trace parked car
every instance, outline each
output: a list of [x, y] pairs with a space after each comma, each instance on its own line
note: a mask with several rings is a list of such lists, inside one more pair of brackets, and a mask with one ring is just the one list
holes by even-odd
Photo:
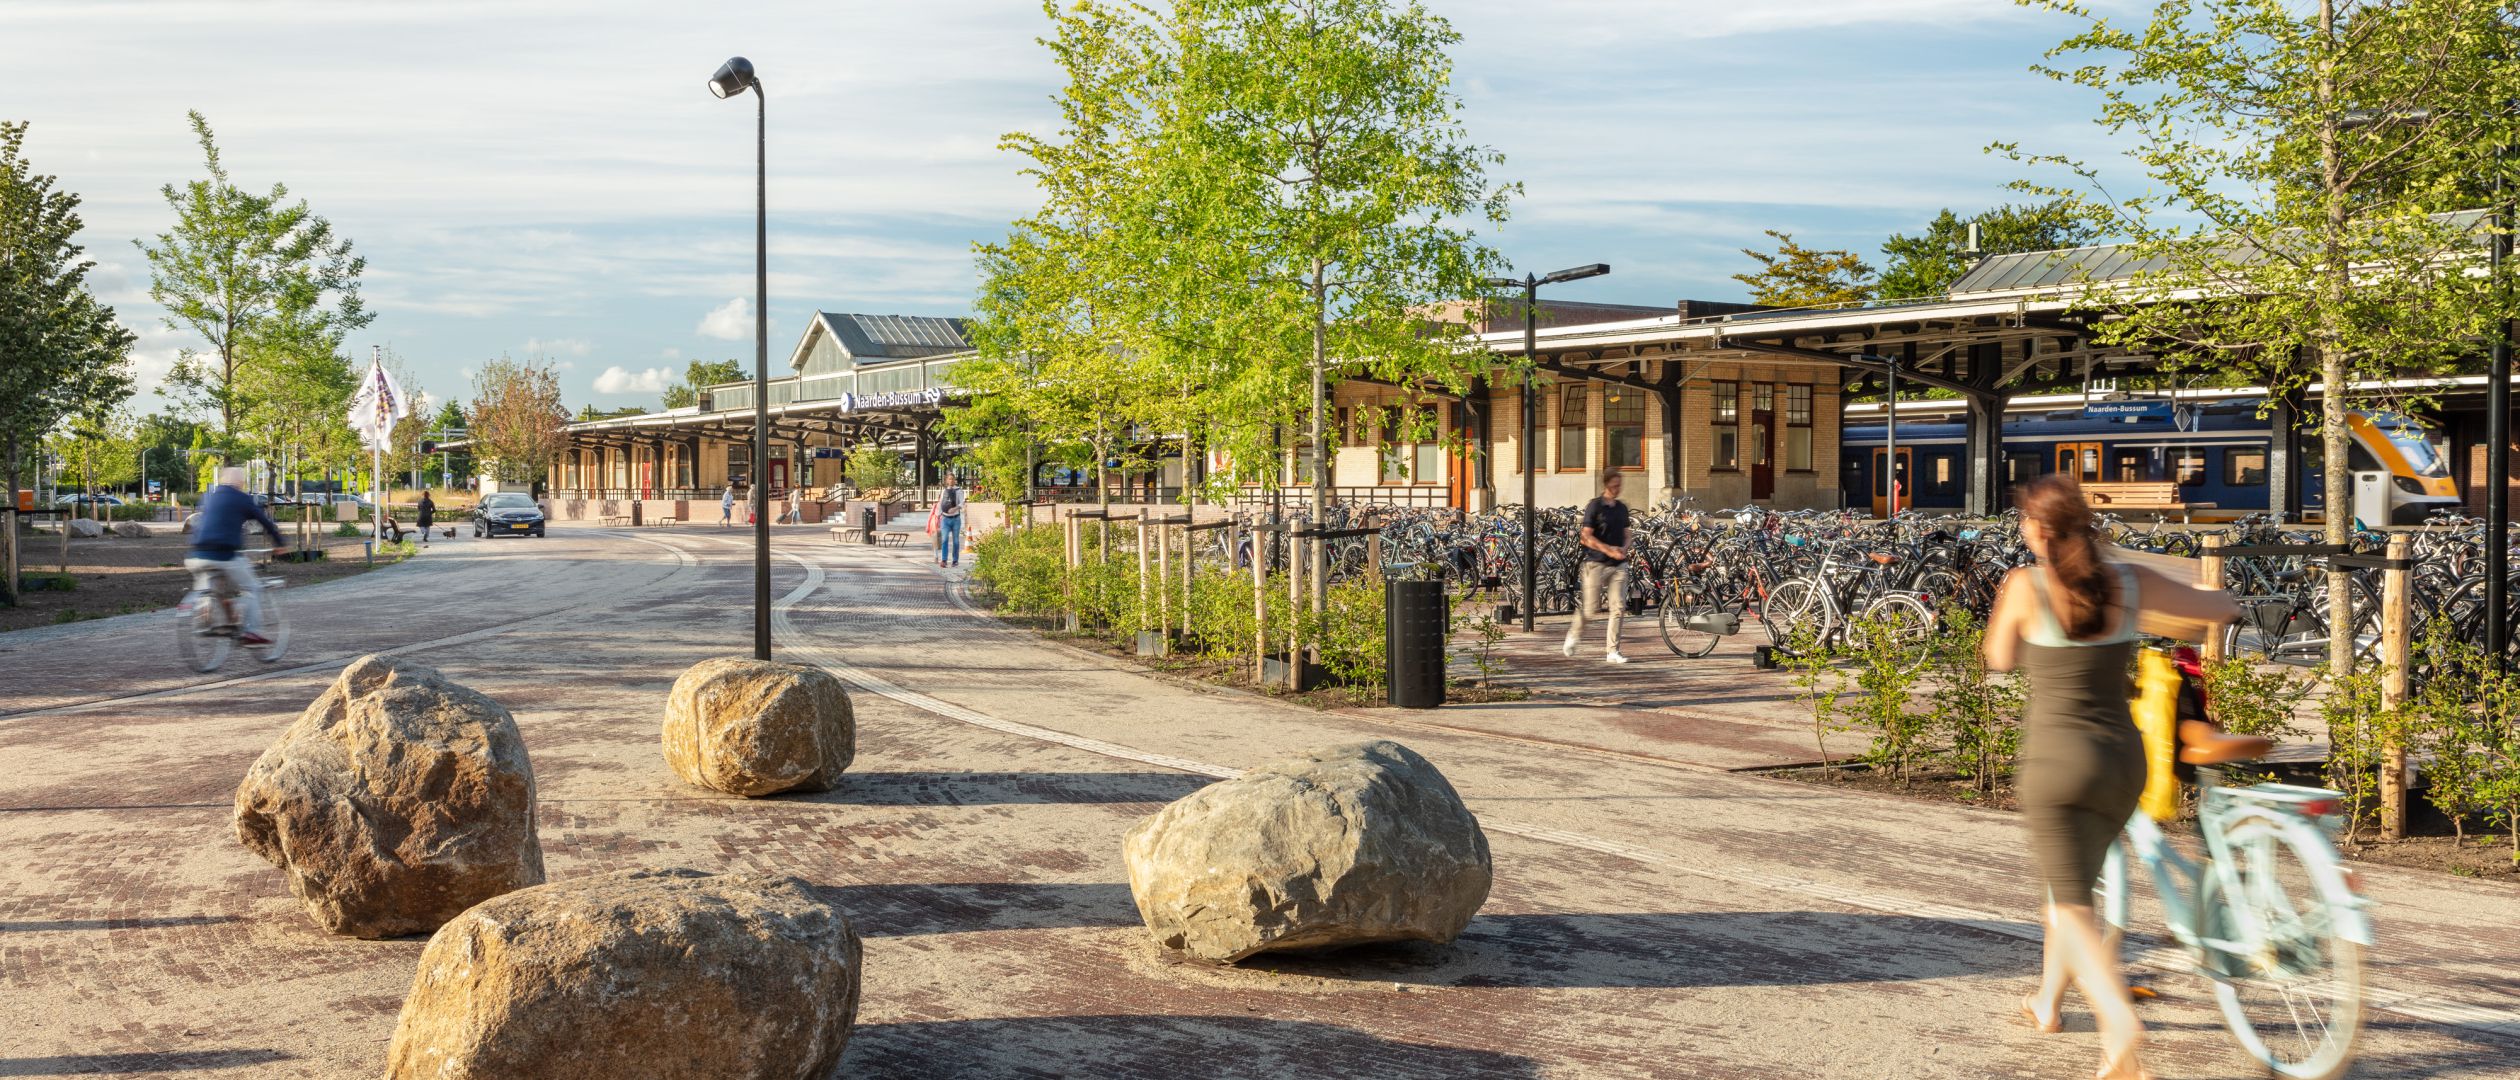
[[126, 504], [122, 498], [109, 494], [99, 494], [91, 495], [73, 493], [59, 495], [52, 501], [56, 507], [85, 506], [119, 507]]
[[546, 535], [546, 518], [541, 509], [528, 494], [520, 492], [499, 492], [485, 497], [473, 510], [474, 536], [479, 539], [503, 535], [529, 535], [539, 537]]

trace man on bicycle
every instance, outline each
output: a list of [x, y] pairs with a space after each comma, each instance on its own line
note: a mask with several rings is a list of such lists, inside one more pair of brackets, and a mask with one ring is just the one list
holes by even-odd
[[240, 557], [247, 522], [258, 523], [272, 539], [274, 556], [284, 552], [286, 544], [278, 525], [243, 488], [247, 476], [241, 466], [224, 466], [217, 471], [215, 484], [204, 496], [192, 522], [193, 539], [184, 564], [200, 588], [209, 588], [211, 573], [223, 574], [237, 593], [238, 643], [251, 646], [272, 644], [260, 632], [260, 579], [246, 559]]

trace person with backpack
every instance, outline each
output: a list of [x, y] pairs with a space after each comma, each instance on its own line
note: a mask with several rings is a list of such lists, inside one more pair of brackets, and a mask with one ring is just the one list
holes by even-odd
[[936, 509], [939, 526], [939, 567], [958, 567], [961, 552], [963, 517], [967, 499], [954, 474], [949, 472], [945, 478], [946, 485], [939, 499]]

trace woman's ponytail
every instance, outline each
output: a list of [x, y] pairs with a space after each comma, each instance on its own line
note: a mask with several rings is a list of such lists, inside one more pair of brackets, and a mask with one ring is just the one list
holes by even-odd
[[2116, 603], [2117, 581], [2102, 561], [2098, 526], [2080, 491], [2079, 483], [2069, 474], [2050, 474], [2023, 484], [2014, 500], [2026, 518], [2037, 522], [2046, 535], [2048, 569], [2062, 588], [2056, 599], [2065, 633], [2071, 638], [2088, 638], [2100, 633], [2108, 625], [2107, 609]]

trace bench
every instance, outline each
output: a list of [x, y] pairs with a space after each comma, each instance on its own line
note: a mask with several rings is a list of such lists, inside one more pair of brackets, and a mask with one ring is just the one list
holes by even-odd
[[836, 542], [869, 543], [868, 530], [857, 526], [835, 526], [830, 531], [831, 539]]
[[2096, 510], [2110, 512], [2150, 512], [2156, 514], [2177, 513], [2186, 521], [2195, 510], [2215, 508], [2216, 504], [2209, 502], [2192, 502], [2181, 499], [2181, 487], [2176, 481], [2120, 481], [2116, 482], [2089, 482], [2081, 486], [2085, 501]]
[[909, 534], [897, 532], [883, 532], [878, 534], [882, 543], [888, 546], [904, 546]]
[[646, 519], [645, 525], [656, 526], [677, 525], [682, 523], [684, 519], [677, 515], [660, 515]]
[[616, 514], [603, 517], [603, 524], [608, 527], [628, 527], [632, 522], [631, 516], [626, 514]]

